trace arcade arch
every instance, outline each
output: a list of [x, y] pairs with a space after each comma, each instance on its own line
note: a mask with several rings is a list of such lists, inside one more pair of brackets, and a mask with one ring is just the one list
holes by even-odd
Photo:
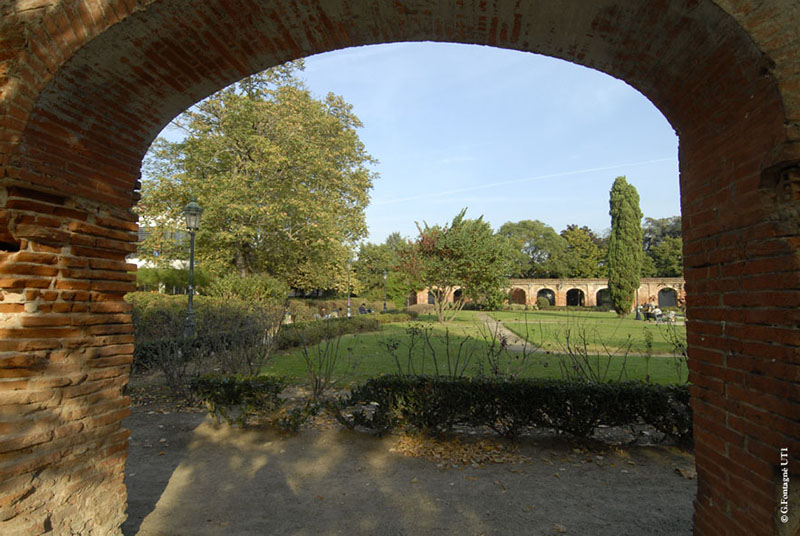
[[537, 295], [537, 302], [539, 298], [544, 298], [548, 300], [550, 306], [555, 306], [555, 295], [554, 291], [548, 288], [538, 290]]
[[659, 289], [657, 302], [659, 307], [663, 309], [665, 307], [673, 307], [677, 306], [678, 300], [678, 295], [675, 289], [669, 288]]
[[574, 306], [576, 307], [585, 305], [585, 293], [580, 289], [574, 288], [567, 291], [566, 296], [566, 306]]
[[[662, 111], [679, 134], [684, 248], [690, 322], [688, 329], [698, 480], [695, 516], [696, 534], [757, 533], [776, 528], [776, 453], [789, 449], [792, 467], [800, 467], [795, 405], [790, 401], [798, 389], [794, 357], [800, 344], [796, 313], [800, 300], [797, 211], [800, 198], [800, 89], [796, 83], [800, 47], [797, 4], [791, 0], [765, 0], [756, 4], [705, 0], [690, 2], [580, 1], [515, 3], [510, 1], [441, 3], [334, 0], [325, 3], [164, 0], [115, 1], [44, 0], [31, 9], [25, 2], [6, 2], [2, 8], [5, 39], [1, 41], [0, 125], [0, 234], [3, 294], [1, 351], [5, 369], [14, 371], [0, 384], [0, 403], [25, 416], [35, 407], [38, 418], [13, 421], [14, 440], [4, 448], [7, 483], [2, 500], [16, 496], [13, 513], [4, 522], [10, 532], [115, 533], [124, 515], [125, 492], [122, 478], [128, 433], [119, 424], [128, 411], [123, 392], [133, 351], [129, 311], [121, 296], [134, 288], [125, 256], [135, 249], [137, 219], [130, 210], [137, 197], [140, 161], [151, 140], [172, 117], [201, 98], [243, 76], [290, 59], [338, 48], [382, 42], [432, 40], [490, 45], [546, 54], [604, 71], [639, 89]], [[69, 504], [90, 504], [92, 508], [74, 509]]]
[[602, 288], [596, 292], [595, 299], [596, 306], [599, 308], [608, 308], [612, 306], [612, 301], [610, 291], [608, 288]]
[[525, 290], [518, 288], [512, 288], [510, 298], [511, 303], [524, 305], [527, 304], [527, 298]]

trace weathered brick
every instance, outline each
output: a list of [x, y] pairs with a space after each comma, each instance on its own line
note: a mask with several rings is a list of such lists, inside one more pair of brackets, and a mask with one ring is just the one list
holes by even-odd
[[[174, 111], [175, 103], [188, 102], [225, 81], [266, 66], [267, 62], [365, 42], [416, 39], [472, 41], [552, 54], [601, 69], [629, 82], [658, 105], [681, 135], [681, 178], [688, 287], [690, 359], [694, 395], [709, 400], [702, 417], [711, 431], [738, 446], [738, 438], [767, 437], [771, 449], [785, 439], [785, 411], [772, 400], [743, 393], [778, 389], [783, 395], [796, 379], [797, 341], [789, 335], [798, 301], [796, 272], [797, 226], [764, 169], [800, 160], [800, 85], [796, 76], [798, 42], [794, 6], [789, 0], [676, 3], [667, 11], [659, 2], [596, 12], [596, 6], [576, 3], [543, 18], [535, 3], [458, 3], [445, 9], [411, 0], [400, 8], [374, 11], [277, 1], [272, 22], [264, 20], [260, 3], [195, 2], [180, 20], [147, 20], [169, 10], [143, 9], [136, 19], [158, 25], [159, 31], [135, 33], [128, 14], [144, 5], [132, 0], [65, 2], [21, 0], [0, 7], [0, 36], [0, 72], [16, 74], [0, 92], [0, 177], [22, 183], [7, 199], [16, 206], [23, 232], [16, 237], [21, 251], [74, 255], [87, 264], [57, 265], [71, 270], [89, 268], [87, 259], [122, 262], [136, 219], [129, 211], [145, 146]], [[52, 467], [65, 483], [47, 487], [36, 481], [35, 492], [15, 505], [16, 530], [35, 535], [44, 532], [47, 517], [54, 533], [114, 533], [124, 515], [120, 471], [126, 439], [115, 434], [120, 424], [112, 418], [108, 424], [81, 430], [63, 429], [64, 436], [31, 457], [3, 458], [1, 469], [28, 491], [26, 480], [36, 469]], [[772, 529], [768, 501], [755, 479], [763, 452], [734, 452], [741, 464], [714, 450], [713, 434], [700, 432], [697, 439], [698, 493], [694, 525], [697, 534], [754, 534]], [[42, 300], [36, 289], [59, 291], [63, 299], [39, 304], [43, 318], [76, 300], [77, 311], [87, 311], [89, 304], [117, 304], [124, 289], [91, 287], [86, 279], [61, 276], [51, 289], [52, 277], [0, 278], [0, 288], [32, 300]], [[103, 323], [70, 339], [0, 339], [0, 346], [10, 352], [35, 352], [56, 343], [60, 352], [133, 342], [130, 333], [102, 335]], [[41, 229], [61, 230], [76, 221], [113, 230], [112, 234], [95, 234], [92, 227], [72, 226], [69, 243]], [[127, 40], [100, 47], [95, 37], [113, 26]], [[51, 499], [56, 487], [70, 494], [94, 493], [71, 502]], [[739, 427], [731, 436], [717, 419], [721, 410]], [[733, 358], [782, 360], [771, 369]], [[765, 406], [758, 417], [739, 407], [758, 402]], [[90, 515], [73, 506], [78, 503], [100, 505]], [[81, 65], [103, 65], [101, 69], [75, 71]], [[110, 49], [123, 60], [105, 62]], [[91, 266], [95, 269], [125, 272], [126, 268]], [[94, 409], [74, 407], [75, 417]], [[95, 309], [112, 317], [121, 311]], [[0, 228], [9, 227], [10, 218], [0, 219]], [[116, 467], [113, 477], [103, 472]]]

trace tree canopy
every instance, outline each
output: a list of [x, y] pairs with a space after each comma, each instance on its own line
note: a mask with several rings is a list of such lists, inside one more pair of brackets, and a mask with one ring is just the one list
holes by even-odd
[[197, 235], [197, 259], [209, 269], [221, 274], [233, 270], [241, 274], [268, 273], [301, 290], [344, 288], [345, 264], [356, 241], [367, 235], [364, 212], [375, 175], [368, 167], [374, 162], [356, 133], [361, 123], [343, 98], [330, 93], [322, 100], [315, 99], [297, 76], [303, 62], [294, 62], [248, 77], [198, 103], [174, 121], [186, 134], [182, 141], [157, 140], [146, 158], [141, 200], [138, 208], [144, 225], [153, 227], [141, 250], [142, 257], [160, 264], [186, 255], [178, 248], [166, 245], [165, 236], [182, 228], [181, 208], [194, 196], [205, 211]]
[[538, 220], [523, 220], [518, 222], [507, 222], [500, 227], [498, 234], [506, 238], [513, 248], [512, 275], [521, 278], [536, 278], [565, 277], [567, 272], [566, 261], [567, 241], [550, 226]]
[[465, 219], [465, 208], [452, 221], [448, 226], [429, 226], [426, 222], [422, 228], [418, 223], [419, 237], [400, 251], [399, 266], [417, 288], [428, 288], [434, 298], [434, 304], [439, 322], [448, 322], [462, 309], [467, 299], [480, 301], [492, 296], [505, 286], [511, 266], [512, 248], [504, 237], [494, 234], [489, 224], [481, 219]]
[[645, 218], [643, 226], [643, 248], [646, 255], [644, 260], [646, 268], [642, 270], [644, 275], [666, 277], [680, 277], [683, 273], [681, 216], [675, 216], [661, 219]]
[[609, 291], [615, 311], [622, 316], [631, 312], [636, 289], [640, 286], [640, 275], [642, 267], [642, 258], [644, 254], [642, 247], [642, 230], [641, 226], [642, 214], [639, 205], [639, 196], [634, 186], [627, 183], [626, 178], [621, 176], [615, 179], [610, 192], [611, 233], [609, 237], [607, 262]]
[[561, 234], [567, 245], [564, 258], [566, 277], [575, 278], [590, 278], [603, 277], [607, 271], [604, 266], [606, 253], [604, 241], [586, 226], [580, 227], [573, 224], [564, 229]]
[[[379, 300], [383, 298], [384, 288], [388, 300], [392, 302], [397, 306], [402, 306], [411, 289], [404, 275], [398, 271], [399, 253], [406, 245], [406, 241], [396, 232], [388, 236], [383, 244], [366, 243], [361, 245], [358, 252], [358, 257], [354, 264], [355, 276], [362, 286], [360, 296], [374, 300]], [[384, 272], [387, 276], [384, 282]]]

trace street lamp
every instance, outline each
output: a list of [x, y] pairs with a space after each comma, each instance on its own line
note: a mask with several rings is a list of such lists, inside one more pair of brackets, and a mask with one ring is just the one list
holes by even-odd
[[350, 318], [351, 316], [351, 304], [350, 281], [350, 268], [351, 264], [349, 259], [346, 263], [347, 273], [347, 317]]
[[386, 313], [387, 311], [387, 306], [386, 301], [387, 303], [386, 290], [387, 275], [387, 270], [383, 270], [383, 288], [384, 292], [383, 307], [383, 312]]
[[199, 227], [200, 217], [202, 213], [202, 209], [193, 197], [190, 202], [184, 207], [183, 214], [185, 219], [186, 227], [190, 234], [190, 252], [189, 275], [189, 288], [187, 314], [185, 322], [185, 336], [190, 337], [194, 337], [195, 327], [193, 305], [193, 299], [194, 289], [193, 282], [194, 260], [194, 255], [195, 233]]

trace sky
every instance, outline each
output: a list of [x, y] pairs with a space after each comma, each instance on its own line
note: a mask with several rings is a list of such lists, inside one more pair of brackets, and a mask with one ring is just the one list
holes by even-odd
[[310, 90], [318, 97], [333, 91], [349, 102], [365, 126], [358, 133], [368, 152], [380, 162], [372, 169], [378, 173], [366, 213], [370, 242], [381, 243], [394, 230], [409, 238], [418, 235], [415, 223], [445, 224], [465, 207], [469, 218], [482, 216], [497, 230], [504, 222], [538, 218], [558, 231], [573, 223], [601, 232], [609, 228], [608, 197], [613, 180], [622, 174], [637, 188], [644, 217], [663, 218], [680, 214], [678, 175], [678, 138], [667, 120], [643, 95], [625, 83], [600, 72], [549, 57], [482, 46], [433, 43], [401, 43], [344, 49], [307, 58], [304, 77]]
[[559, 232], [571, 223], [588, 227], [599, 233], [609, 230], [608, 197], [613, 180], [622, 174], [637, 188], [644, 217], [661, 218], [680, 215], [678, 176], [678, 138], [666, 119], [643, 95], [625, 83], [600, 72], [549, 57], [489, 47], [428, 42], [387, 44], [345, 49], [306, 58], [303, 76], [310, 91], [320, 99], [330, 91], [345, 98], [364, 125], [358, 133], [368, 152], [379, 162], [372, 168], [377, 174], [366, 215], [370, 242], [381, 243], [394, 231], [409, 239], [418, 235], [416, 223], [446, 224], [464, 207], [469, 218], [484, 217], [496, 231], [504, 222], [539, 219]]

